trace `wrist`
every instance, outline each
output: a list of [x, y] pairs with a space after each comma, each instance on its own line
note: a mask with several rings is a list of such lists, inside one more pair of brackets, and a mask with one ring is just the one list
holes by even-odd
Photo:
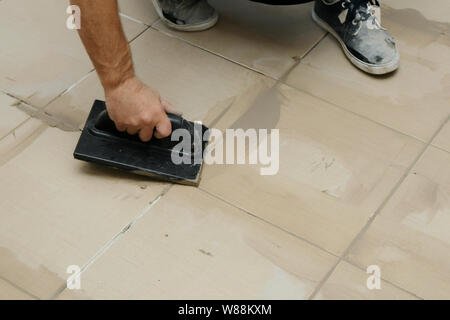
[[121, 87], [127, 83], [131, 82], [136, 78], [134, 74], [135, 73], [128, 73], [124, 74], [120, 74], [114, 75], [109, 74], [107, 78], [108, 79], [102, 79], [101, 82], [105, 92], [112, 91]]
[[143, 84], [135, 75], [132, 75], [132, 76], [125, 78], [119, 83], [113, 86], [104, 86], [105, 96], [108, 97], [115, 96], [119, 95], [120, 96], [126, 93], [132, 92], [136, 92], [136, 93], [140, 91], [144, 85]]
[[136, 78], [130, 51], [126, 49], [126, 51], [120, 59], [114, 63], [108, 64], [97, 65], [96, 68], [98, 74], [105, 91], [113, 90], [121, 86], [126, 82], [132, 79]]

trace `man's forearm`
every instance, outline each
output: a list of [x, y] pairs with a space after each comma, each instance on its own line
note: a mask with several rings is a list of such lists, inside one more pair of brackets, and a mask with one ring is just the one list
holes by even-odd
[[105, 90], [115, 88], [126, 80], [134, 76], [134, 72], [130, 49], [123, 31], [119, 16], [117, 0], [70, 0], [71, 4], [79, 6], [81, 10], [81, 27], [79, 34], [86, 49], [96, 69]]

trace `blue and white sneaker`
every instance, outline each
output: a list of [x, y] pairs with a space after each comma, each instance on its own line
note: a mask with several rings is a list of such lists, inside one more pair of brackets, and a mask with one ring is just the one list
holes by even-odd
[[396, 42], [381, 24], [381, 12], [378, 0], [316, 0], [312, 15], [314, 20], [323, 28], [329, 32], [340, 42], [345, 54], [352, 63], [360, 69], [368, 73], [377, 75], [389, 73], [395, 70], [399, 67], [400, 56]]

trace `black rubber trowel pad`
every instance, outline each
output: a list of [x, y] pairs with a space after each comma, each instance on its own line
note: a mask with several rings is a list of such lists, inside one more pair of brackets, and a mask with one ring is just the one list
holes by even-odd
[[[196, 141], [201, 144], [201, 154], [197, 155], [201, 157], [201, 164], [195, 164], [193, 159], [190, 164], [175, 164], [172, 160], [172, 148], [180, 142], [171, 142], [170, 137], [163, 139], [153, 139], [148, 142], [141, 142], [136, 136], [132, 136], [117, 131], [114, 126], [104, 121], [100, 121], [101, 116], [107, 116], [105, 102], [96, 100], [92, 108], [74, 152], [74, 157], [77, 159], [109, 166], [154, 178], [154, 179], [189, 185], [198, 185], [203, 162], [203, 152], [208, 142], [208, 137]], [[208, 134], [208, 128], [183, 119], [177, 115], [173, 117], [179, 117], [176, 124], [172, 123], [172, 128], [176, 125], [190, 130], [192, 135], [197, 134], [201, 137]], [[193, 128], [200, 128], [199, 132], [194, 133]], [[193, 136], [191, 141], [195, 141]]]

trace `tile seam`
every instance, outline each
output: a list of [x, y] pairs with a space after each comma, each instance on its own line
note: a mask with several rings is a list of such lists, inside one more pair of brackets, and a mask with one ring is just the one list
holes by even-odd
[[[156, 21], [150, 28], [168, 37], [176, 39], [196, 48], [232, 63], [237, 65], [245, 69], [249, 70], [276, 81], [275, 85], [282, 84], [287, 86], [292, 89], [296, 90], [308, 95], [335, 107], [343, 111], [376, 124], [383, 127], [407, 137], [411, 138], [422, 143], [426, 143], [426, 141], [394, 128], [387, 125], [381, 122], [375, 120], [363, 115], [354, 112], [334, 103], [323, 98], [313, 94], [303, 89], [295, 87], [287, 83], [282, 78], [292, 69], [301, 63], [295, 63], [284, 73], [278, 77], [271, 76], [232, 59], [203, 47], [192, 42], [154, 27]], [[318, 46], [320, 42], [328, 36], [328, 33], [325, 33], [319, 40], [300, 57], [300, 62], [306, 57]]]
[[368, 117], [347, 109], [341, 106], [314, 94], [303, 89], [295, 87], [287, 83], [283, 82], [281, 83], [294, 90], [296, 90], [317, 99], [343, 111], [347, 113], [351, 114], [360, 118], [371, 122], [397, 133], [415, 140], [425, 144], [430, 140], [424, 140], [420, 138], [407, 133], [400, 130], [378, 121]]
[[[92, 73], [96, 72], [95, 66], [94, 68], [92, 68], [84, 75], [76, 81], [63, 90], [53, 98], [40, 109], [45, 110], [52, 104], [52, 103], [72, 90], [89, 77], [90, 77]], [[145, 26], [144, 30], [141, 31], [132, 38], [131, 39], [127, 41], [129, 45], [138, 38], [144, 33], [152, 27], [148, 25], [143, 23], [141, 24]], [[138, 22], [128, 18], [128, 15], [126, 18], [133, 22], [138, 23]]]
[[120, 12], [119, 11], [119, 16], [126, 19], [131, 21], [142, 25], [149, 26], [148, 24], [144, 23], [144, 22], [130, 16], [124, 13]]
[[33, 294], [29, 292], [25, 289], [21, 287], [13, 282], [6, 278], [1, 275], [0, 274], [0, 279], [6, 282], [10, 285], [16, 289], [29, 296], [36, 300], [40, 300], [40, 298]]
[[433, 144], [432, 144], [429, 146], [444, 152], [446, 153], [450, 153], [450, 150], [447, 150], [441, 147], [437, 146]]
[[[86, 271], [98, 260], [128, 231], [142, 218], [151, 211], [152, 208], [169, 192], [173, 185], [169, 185], [155, 198], [141, 210], [139, 212], [131, 221], [124, 226], [95, 253], [81, 268], [79, 272], [70, 277], [75, 277], [80, 276]], [[66, 284], [64, 284], [51, 296], [50, 300], [57, 299], [60, 295], [66, 288]]]
[[[277, 81], [277, 84], [282, 83], [295, 90], [298, 90], [323, 101], [340, 109], [372, 122], [408, 137], [420, 142], [425, 143], [425, 146], [416, 159], [414, 159], [412, 165], [406, 169], [407, 171], [405, 175], [401, 177], [399, 181], [394, 187], [366, 224], [352, 241], [347, 249], [340, 257], [318, 246], [313, 243], [275, 225], [263, 219], [256, 216], [250, 212], [231, 203], [203, 189], [198, 189], [208, 194], [219, 200], [228, 204], [247, 214], [275, 227], [280, 230], [285, 232], [319, 249], [336, 257], [340, 258], [336, 266], [342, 261], [344, 261], [356, 267], [361, 268], [346, 260], [346, 255], [352, 247], [354, 240], [358, 241], [360, 236], [365, 233], [377, 215], [389, 201], [407, 177], [414, 166], [420, 159], [429, 147], [434, 147], [439, 149], [448, 153], [449, 151], [443, 149], [432, 144], [432, 142], [449, 120], [449, 118], [439, 127], [428, 143], [376, 121], [353, 112], [317, 96], [298, 88], [293, 87], [281, 81], [283, 76], [277, 79], [237, 62], [193, 44], [177, 37], [173, 37], [195, 47], [254, 72], [258, 73]], [[65, 90], [42, 108], [39, 108], [29, 103], [11, 95], [7, 92], [4, 93], [32, 107], [39, 109], [44, 109], [55, 100], [62, 96], [76, 86], [96, 70], [94, 68], [85, 76]], [[117, 238], [102, 254], [106, 252], [130, 227], [151, 210], [152, 206], [147, 205], [134, 219], [117, 234]], [[128, 42], [130, 43], [138, 38], [145, 32], [151, 28], [168, 36], [170, 36], [152, 26], [160, 20], [158, 19], [150, 25], [141, 22], [146, 28]], [[155, 204], [171, 189], [171, 185], [150, 203], [156, 201]], [[323, 39], [326, 35], [301, 57], [301, 60], [308, 55]], [[4, 136], [0, 138], [0, 141], [10, 134], [24, 123], [28, 121], [31, 117], [20, 123], [17, 127]], [[419, 298], [420, 297], [384, 279], [383, 280], [400, 289]], [[17, 288], [31, 296], [35, 297], [19, 287]], [[54, 297], [56, 298], [63, 290]], [[335, 268], [333, 268], [331, 274], [333, 273]], [[88, 265], [84, 271], [88, 269]], [[147, 208], [147, 211], [143, 211]], [[368, 226], [366, 230], [365, 226]]]
[[252, 217], [283, 232], [316, 248], [336, 258], [340, 256], [320, 246], [309, 240], [298, 235], [279, 226], [267, 220], [262, 218], [251, 212], [213, 193], [204, 189], [199, 187], [198, 189], [203, 192], [220, 201], [246, 214], [247, 215]]
[[33, 117], [30, 116], [21, 122], [16, 126], [8, 132], [2, 136], [0, 138], [0, 142], [5, 139], [12, 134], [19, 128], [27, 122]]
[[[415, 297], [416, 298], [420, 300], [425, 300], [425, 299], [410, 291], [402, 287], [387, 279], [382, 276], [381, 275], [380, 279], [387, 283], [404, 292]], [[348, 259], [347, 257], [344, 257], [342, 261], [347, 263], [360, 270], [364, 272], [366, 272], [366, 270], [361, 266]]]
[[262, 72], [258, 70], [252, 68], [244, 64], [239, 62], [220, 54], [208, 49], [198, 45], [192, 42], [182, 38], [166, 32], [157, 28], [152, 25], [151, 29], [168, 37], [182, 42], [190, 46], [201, 50], [212, 55], [239, 66], [250, 71], [252, 71], [259, 74], [267, 77], [273, 80], [277, 80], [277, 78], [270, 75], [265, 74]]
[[422, 157], [431, 145], [432, 142], [444, 127], [449, 120], [450, 116], [448, 116], [446, 120], [441, 123], [437, 130], [434, 134], [425, 145], [416, 157], [412, 162], [407, 168], [404, 173], [399, 180], [394, 186], [390, 192], [367, 222], [353, 239], [348, 246], [343, 252], [339, 258], [336, 264], [329, 270], [308, 299], [308, 300], [312, 300], [317, 294], [321, 289], [325, 283], [330, 277], [335, 270], [339, 263], [345, 259], [351, 250], [354, 246], [366, 232], [369, 229], [373, 222], [379, 214], [385, 207], [409, 175], [412, 170], [417, 163]]

